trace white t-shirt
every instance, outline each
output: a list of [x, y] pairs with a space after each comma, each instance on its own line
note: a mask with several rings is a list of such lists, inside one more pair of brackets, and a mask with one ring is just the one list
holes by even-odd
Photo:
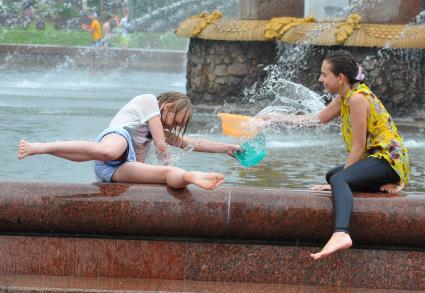
[[129, 27], [128, 19], [127, 17], [123, 17], [122, 19], [121, 17], [120, 23], [121, 31], [123, 36], [127, 36]]
[[143, 144], [150, 139], [146, 137], [149, 133], [148, 125], [147, 124], [148, 120], [157, 115], [160, 115], [160, 111], [157, 99], [154, 95], [150, 94], [144, 94], [135, 97], [122, 107], [119, 111], [114, 117], [111, 121], [109, 127], [115, 127], [120, 126], [129, 130], [130, 134], [131, 134], [135, 144]]

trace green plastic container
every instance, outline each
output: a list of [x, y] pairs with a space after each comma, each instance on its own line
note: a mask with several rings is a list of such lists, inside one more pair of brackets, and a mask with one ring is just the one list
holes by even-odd
[[267, 153], [266, 149], [266, 145], [265, 138], [264, 134], [260, 133], [252, 139], [246, 141], [241, 144], [242, 150], [241, 152], [234, 152], [236, 158], [243, 166], [248, 167], [254, 166], [261, 162], [265, 157]]

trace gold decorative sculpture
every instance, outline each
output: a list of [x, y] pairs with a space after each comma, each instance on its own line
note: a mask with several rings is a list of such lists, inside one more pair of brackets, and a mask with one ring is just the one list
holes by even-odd
[[341, 45], [345, 43], [345, 42], [354, 31], [360, 29], [360, 25], [361, 17], [359, 14], [351, 14], [348, 18], [346, 22], [341, 23], [337, 25], [337, 29], [335, 37], [336, 39], [336, 43]]
[[182, 30], [189, 29], [190, 31], [190, 37], [195, 37], [199, 35], [207, 26], [213, 23], [219, 19], [223, 16], [221, 12], [217, 10], [216, 10], [211, 13], [212, 14], [207, 14], [206, 12], [202, 12], [201, 14], [194, 16], [191, 17], [184, 22], [178, 27], [182, 29]]
[[267, 23], [265, 27], [265, 38], [269, 40], [280, 40], [285, 33], [292, 28], [299, 25], [303, 23], [313, 22], [316, 20], [312, 17], [301, 18], [289, 17], [276, 17], [278, 18], [273, 18], [269, 21]]
[[425, 25], [401, 25], [379, 24], [370, 24], [360, 23], [360, 17], [353, 15], [343, 22], [314, 22], [309, 18], [274, 18], [276, 21], [252, 20], [245, 20], [225, 19], [217, 16], [209, 18], [214, 20], [209, 22], [206, 17], [190, 18], [184, 21], [176, 30], [177, 37], [195, 37], [203, 39], [233, 41], [262, 41], [279, 40], [283, 42], [294, 44], [303, 43], [327, 46], [339, 45], [348, 46], [375, 47], [410, 48], [425, 48]]

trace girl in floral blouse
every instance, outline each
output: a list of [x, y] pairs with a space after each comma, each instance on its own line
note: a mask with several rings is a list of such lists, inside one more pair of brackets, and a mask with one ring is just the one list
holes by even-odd
[[341, 116], [341, 131], [348, 155], [345, 164], [331, 169], [326, 175], [326, 179], [329, 184], [312, 186], [312, 190], [331, 190], [333, 195], [333, 205], [335, 217], [335, 229], [333, 235], [321, 251], [310, 256], [315, 260], [327, 256], [339, 250], [346, 249], [352, 246], [352, 242], [349, 232], [349, 224], [353, 207], [353, 191], [398, 193], [408, 182], [409, 172], [409, 159], [408, 152], [393, 120], [381, 102], [363, 82], [365, 78], [362, 67], [358, 65], [350, 53], [346, 51], [337, 51], [328, 55], [323, 62], [319, 80], [323, 85], [326, 91], [337, 94], [331, 103], [316, 115], [286, 115], [259, 117], [272, 122], [307, 123], [315, 122], [320, 123], [326, 123]]

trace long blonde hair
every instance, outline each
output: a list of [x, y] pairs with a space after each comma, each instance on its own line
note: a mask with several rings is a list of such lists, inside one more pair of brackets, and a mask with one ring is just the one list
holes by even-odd
[[[192, 117], [192, 104], [188, 96], [178, 92], [166, 92], [160, 94], [157, 99], [158, 99], [158, 104], [161, 109], [161, 106], [167, 103], [169, 103], [172, 105], [170, 111], [174, 113], [177, 113], [184, 110], [185, 112], [184, 117], [185, 117], [184, 121], [184, 125], [179, 126], [179, 127], [176, 126], [170, 131], [177, 136], [182, 136], [186, 133], [187, 126]], [[161, 122], [163, 118], [163, 110], [161, 111]], [[178, 131], [177, 130], [178, 127]]]

